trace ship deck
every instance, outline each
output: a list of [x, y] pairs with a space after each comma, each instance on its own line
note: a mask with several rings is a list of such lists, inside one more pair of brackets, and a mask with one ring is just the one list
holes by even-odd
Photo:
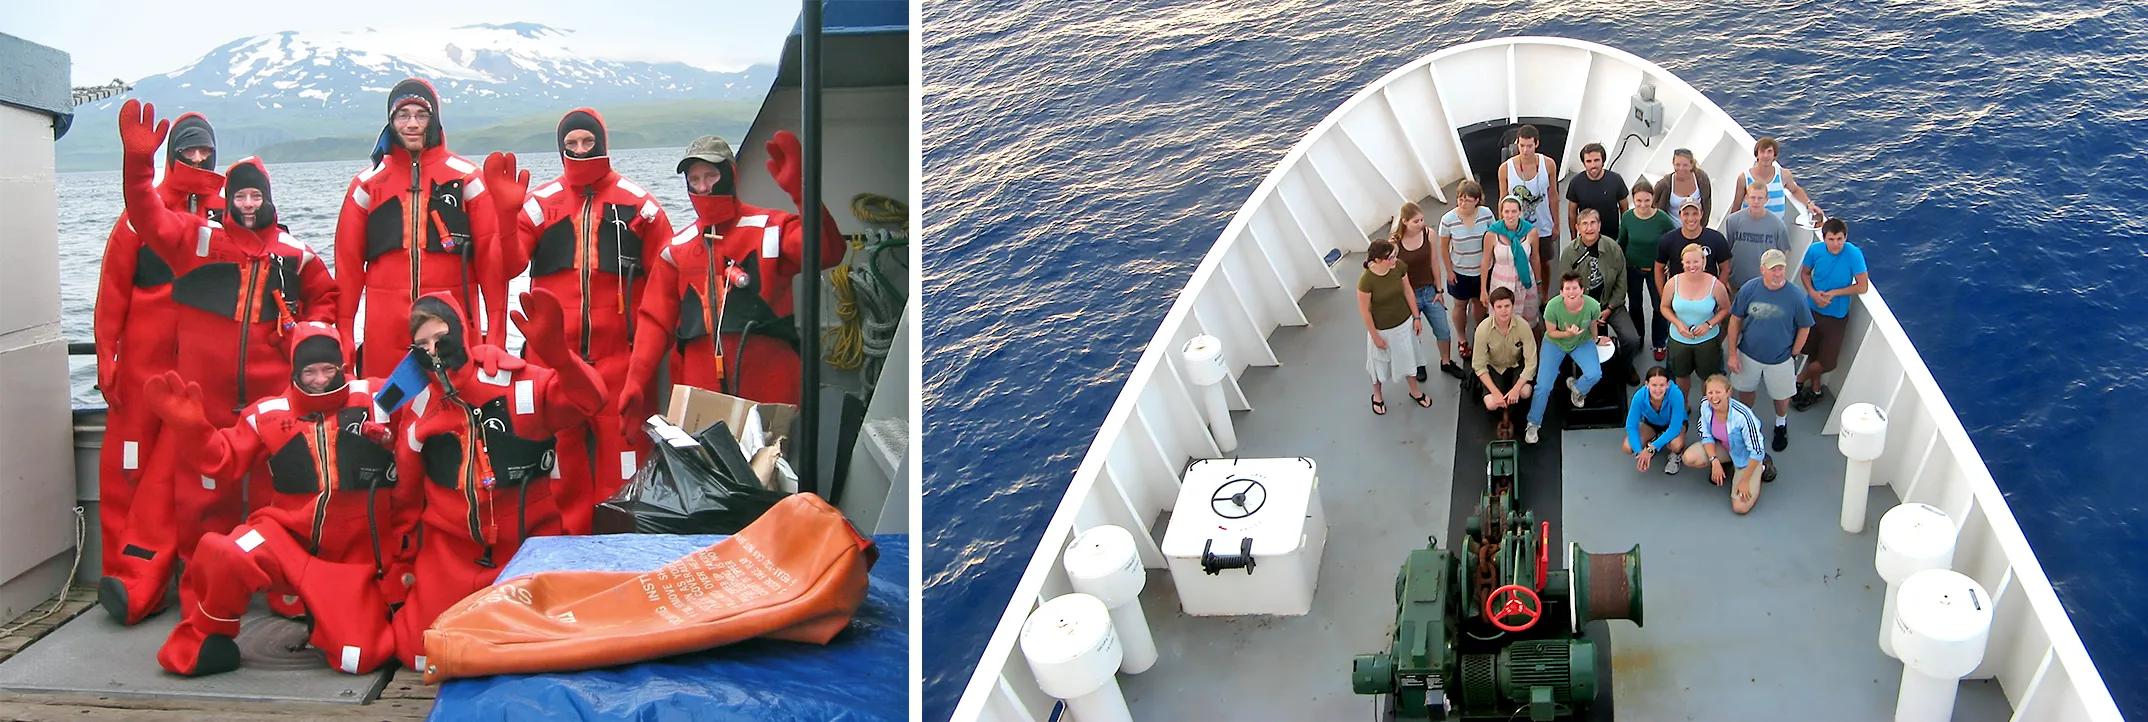
[[[1591, 553], [1618, 553], [1641, 544], [1645, 627], [1618, 620], [1608, 622], [1614, 658], [1607, 695], [1616, 718], [1632, 720], [1867, 720], [1891, 718], [1903, 665], [1877, 649], [1878, 619], [1884, 586], [1873, 565], [1876, 522], [1897, 500], [1885, 485], [1871, 488], [1865, 534], [1848, 535], [1839, 528], [1843, 458], [1821, 428], [1831, 403], [1790, 414], [1791, 446], [1776, 455], [1780, 474], [1748, 516], [1731, 512], [1727, 489], [1709, 484], [1705, 470], [1637, 472], [1621, 447], [1623, 428], [1553, 432], [1566, 399], [1555, 395], [1543, 442], [1561, 453], [1561, 519], [1554, 520], [1554, 539], [1576, 540]], [[1429, 409], [1417, 407], [1391, 383], [1386, 416], [1371, 413], [1354, 288], [1361, 255], [1350, 255], [1333, 266], [1343, 287], [1311, 290], [1299, 303], [1310, 324], [1280, 329], [1269, 339], [1281, 365], [1249, 369], [1239, 381], [1254, 411], [1234, 413], [1242, 458], [1309, 456], [1318, 460], [1328, 531], [1312, 612], [1306, 616], [1194, 617], [1181, 614], [1168, 570], [1152, 570], [1141, 601], [1161, 653], [1153, 669], [1119, 678], [1136, 719], [1350, 719], [1375, 715], [1375, 698], [1351, 692], [1352, 657], [1386, 649], [1394, 619], [1394, 578], [1405, 555], [1437, 535], [1445, 548], [1450, 522], [1471, 512], [1452, 503], [1459, 385], [1438, 372], [1428, 328], [1424, 347], [1434, 360]], [[1953, 718], [1965, 722], [2008, 719], [2012, 712], [1997, 682], [1964, 681]], [[1427, 198], [1426, 215], [1437, 219], [1444, 205]], [[1773, 410], [1763, 402], [1758, 414], [1772, 424]]]

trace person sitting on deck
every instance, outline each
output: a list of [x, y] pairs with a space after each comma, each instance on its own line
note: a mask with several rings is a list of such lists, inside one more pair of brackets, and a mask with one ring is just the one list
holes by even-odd
[[1625, 307], [1628, 300], [1628, 258], [1617, 244], [1601, 242], [1609, 237], [1600, 232], [1600, 217], [1594, 209], [1583, 209], [1578, 216], [1575, 239], [1562, 250], [1554, 270], [1561, 273], [1570, 272], [1580, 274], [1586, 295], [1598, 302], [1600, 309], [1598, 318], [1599, 328], [1616, 341], [1611, 367], [1625, 384], [1637, 385], [1640, 381], [1630, 360], [1640, 345], [1640, 336]]
[[1740, 514], [1748, 513], [1757, 502], [1761, 483], [1772, 482], [1776, 475], [1772, 460], [1767, 456], [1757, 417], [1750, 408], [1731, 398], [1731, 384], [1727, 377], [1718, 373], [1708, 377], [1705, 383], [1705, 402], [1701, 405], [1698, 424], [1700, 444], [1686, 448], [1683, 461], [1686, 465], [1709, 468], [1711, 482], [1720, 487], [1731, 478], [1731, 498], [1733, 511]]
[[[1561, 373], [1563, 361], [1572, 358], [1580, 372], [1579, 378], [1569, 378], [1566, 384], [1571, 393], [1572, 406], [1585, 406], [1586, 395], [1603, 376], [1596, 346], [1607, 341], [1598, 331], [1603, 312], [1596, 300], [1583, 293], [1581, 275], [1573, 271], [1565, 271], [1559, 280], [1560, 294], [1547, 305], [1544, 312], [1545, 330], [1537, 368], [1536, 385], [1542, 387], [1551, 385]], [[1549, 403], [1549, 395], [1539, 395], [1533, 400], [1524, 439], [1526, 443], [1536, 443]]]
[[1494, 288], [1490, 295], [1492, 315], [1479, 324], [1474, 335], [1473, 370], [1484, 391], [1482, 402], [1497, 423], [1504, 420], [1511, 434], [1512, 423], [1522, 400], [1531, 398], [1537, 363], [1537, 345], [1533, 334], [1526, 323], [1517, 323], [1514, 316], [1515, 294], [1511, 288]]
[[1687, 412], [1683, 393], [1671, 382], [1670, 375], [1663, 366], [1656, 365], [1647, 370], [1642, 388], [1637, 390], [1630, 405], [1626, 421], [1626, 440], [1621, 444], [1624, 451], [1635, 456], [1637, 471], [1646, 472], [1653, 463], [1654, 454], [1668, 450], [1663, 473], [1675, 475], [1681, 470], [1680, 454], [1686, 446], [1682, 436], [1687, 420]]
[[1740, 401], [1752, 406], [1757, 391], [1765, 385], [1776, 415], [1771, 448], [1783, 452], [1788, 446], [1787, 417], [1794, 388], [1792, 360], [1804, 348], [1813, 319], [1805, 297], [1787, 283], [1786, 254], [1770, 248], [1761, 254], [1761, 276], [1746, 283], [1736, 294], [1725, 335], [1724, 356]]
[[1827, 218], [1822, 225], [1823, 244], [1808, 245], [1801, 263], [1800, 282], [1815, 316], [1809, 339], [1810, 358], [1796, 379], [1800, 387], [1794, 398], [1795, 409], [1802, 411], [1819, 402], [1827, 392], [1821, 381], [1821, 376], [1836, 366], [1846, 330], [1846, 318], [1850, 304], [1848, 297], [1864, 293], [1870, 288], [1865, 259], [1860, 249], [1847, 241], [1847, 223], [1838, 218]]

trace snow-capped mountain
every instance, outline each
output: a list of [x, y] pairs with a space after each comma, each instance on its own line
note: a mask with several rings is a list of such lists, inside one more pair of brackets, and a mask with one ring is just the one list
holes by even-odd
[[[574, 31], [530, 23], [472, 25], [440, 30], [365, 30], [341, 32], [283, 32], [237, 39], [218, 47], [184, 68], [138, 80], [130, 93], [77, 108], [76, 126], [101, 130], [114, 124], [118, 107], [129, 97], [155, 103], [166, 118], [191, 110], [208, 114], [229, 150], [242, 154], [248, 147], [315, 136], [368, 134], [385, 121], [386, 91], [405, 77], [430, 79], [443, 98], [442, 118], [451, 131], [532, 113], [563, 112], [577, 106], [687, 99], [758, 99], [765, 95], [775, 73], [774, 65], [757, 65], [735, 72], [714, 71], [681, 63], [607, 59], [605, 51], [576, 45]], [[100, 146], [117, 144], [111, 133], [93, 132], [81, 140]]]

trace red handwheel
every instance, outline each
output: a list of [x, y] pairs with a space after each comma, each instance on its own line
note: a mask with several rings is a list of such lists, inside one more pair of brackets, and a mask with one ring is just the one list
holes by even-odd
[[[1486, 620], [1496, 627], [1508, 632], [1520, 632], [1531, 628], [1539, 620], [1541, 613], [1541, 601], [1535, 591], [1523, 585], [1509, 584], [1496, 589], [1488, 596], [1484, 605]], [[1526, 623], [1511, 626], [1501, 621], [1514, 616], [1526, 616]], [[1526, 596], [1527, 604], [1522, 601]]]

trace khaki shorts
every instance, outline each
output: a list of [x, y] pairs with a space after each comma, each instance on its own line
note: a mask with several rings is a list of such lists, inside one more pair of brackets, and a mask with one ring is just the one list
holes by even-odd
[[1789, 359], [1777, 364], [1760, 364], [1740, 351], [1734, 350], [1738, 355], [1741, 370], [1730, 375], [1733, 390], [1743, 393], [1756, 392], [1764, 383], [1769, 400], [1785, 400], [1791, 398], [1796, 389], [1795, 375], [1792, 369], [1793, 361]]

